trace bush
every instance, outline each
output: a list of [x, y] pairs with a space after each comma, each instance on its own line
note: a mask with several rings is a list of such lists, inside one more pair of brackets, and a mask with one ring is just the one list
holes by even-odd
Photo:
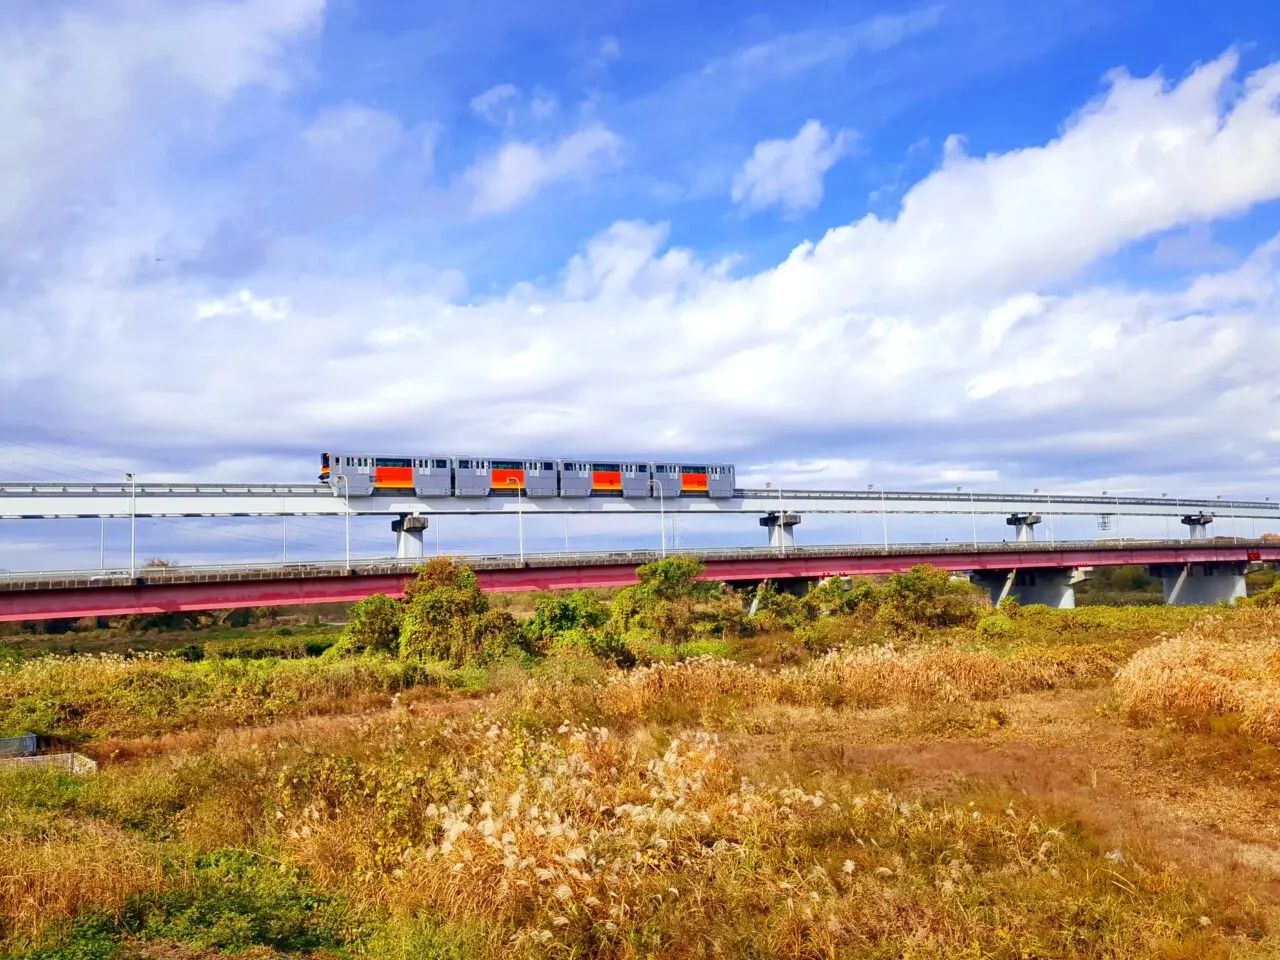
[[978, 637], [982, 639], [991, 639], [1005, 636], [1014, 631], [1015, 625], [1012, 618], [1005, 613], [1001, 612], [987, 615], [979, 620], [976, 628]]
[[394, 654], [398, 651], [404, 612], [400, 603], [384, 594], [374, 594], [358, 602], [352, 607], [349, 621], [344, 628], [339, 643], [343, 653], [359, 653], [372, 652]]
[[976, 622], [983, 602], [979, 590], [970, 584], [953, 580], [947, 572], [927, 565], [918, 565], [906, 572], [891, 575], [880, 591], [877, 618], [880, 623], [897, 633], [916, 633], [922, 629], [969, 625]]
[[446, 662], [456, 667], [480, 663], [489, 663], [518, 651], [520, 634], [518, 622], [508, 612], [491, 610], [474, 574], [470, 569], [447, 558], [435, 558], [424, 565], [415, 581], [406, 587], [404, 612], [399, 637], [399, 650], [402, 657]]
[[700, 609], [702, 605], [723, 597], [723, 587], [719, 584], [698, 579], [705, 568], [696, 557], [682, 555], [663, 559], [637, 568], [637, 585], [623, 589], [615, 597], [606, 631], [623, 641], [630, 637], [667, 642], [678, 648], [687, 643], [698, 633], [713, 633], [716, 627], [716, 612]]
[[535, 647], [543, 648], [554, 643], [567, 632], [589, 633], [599, 631], [609, 620], [609, 609], [592, 595], [584, 591], [572, 591], [563, 593], [541, 595], [536, 599], [534, 615], [524, 626], [525, 635]]

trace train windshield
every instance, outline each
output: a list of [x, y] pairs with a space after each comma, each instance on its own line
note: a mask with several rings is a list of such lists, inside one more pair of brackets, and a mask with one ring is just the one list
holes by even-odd
[[321, 464], [322, 468], [326, 468], [330, 467], [330, 454], [327, 452], [322, 453]]

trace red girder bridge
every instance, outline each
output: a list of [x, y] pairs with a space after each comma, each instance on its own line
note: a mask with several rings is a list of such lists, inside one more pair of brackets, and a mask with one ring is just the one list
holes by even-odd
[[[1067, 607], [1075, 605], [1072, 585], [1094, 567], [1142, 564], [1164, 581], [1166, 602], [1177, 604], [1213, 603], [1244, 596], [1244, 572], [1251, 563], [1280, 561], [1280, 543], [1222, 538], [1211, 540], [967, 544], [734, 548], [680, 552], [697, 556], [706, 566], [705, 578], [748, 588], [767, 580], [785, 584], [811, 582], [834, 576], [883, 575], [925, 564], [963, 574], [990, 590], [994, 600], [1011, 594], [1024, 601]], [[420, 561], [379, 560], [354, 564], [314, 563], [143, 568], [135, 575], [87, 571], [0, 576], [0, 621], [23, 621], [252, 607], [355, 602], [376, 592], [399, 597]], [[635, 582], [635, 567], [660, 558], [657, 550], [601, 553], [564, 553], [464, 558], [486, 592], [512, 592], [624, 586]]]

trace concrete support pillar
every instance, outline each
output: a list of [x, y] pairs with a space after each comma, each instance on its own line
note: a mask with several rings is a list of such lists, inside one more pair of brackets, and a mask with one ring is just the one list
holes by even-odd
[[1189, 538], [1193, 540], [1209, 540], [1208, 526], [1214, 519], [1212, 514], [1201, 513], [1196, 515], [1185, 515], [1181, 517], [1181, 523], [1189, 527]]
[[1016, 513], [1005, 519], [1008, 525], [1015, 527], [1016, 533], [1016, 541], [1021, 542], [1031, 542], [1035, 541], [1034, 532], [1034, 525], [1040, 523], [1042, 519], [1040, 515], [1032, 513]]
[[1217, 562], [1213, 563], [1165, 564], [1149, 566], [1149, 572], [1162, 580], [1165, 603], [1171, 605], [1195, 606], [1231, 602], [1246, 596], [1245, 574], [1247, 565], [1243, 562]]
[[989, 591], [993, 604], [997, 605], [1008, 596], [1012, 596], [1022, 605], [1039, 604], [1058, 609], [1070, 609], [1075, 607], [1074, 583], [1076, 579], [1076, 571], [1071, 568], [1036, 568], [1038, 569], [977, 571], [971, 575], [971, 582]]
[[802, 521], [800, 515], [789, 513], [770, 513], [759, 519], [759, 524], [767, 529], [769, 538], [769, 546], [783, 548], [793, 547], [795, 543], [794, 536], [794, 527]]
[[392, 521], [391, 527], [397, 536], [397, 558], [404, 559], [421, 558], [423, 554], [423, 535], [428, 526], [428, 518], [417, 515], [403, 515]]

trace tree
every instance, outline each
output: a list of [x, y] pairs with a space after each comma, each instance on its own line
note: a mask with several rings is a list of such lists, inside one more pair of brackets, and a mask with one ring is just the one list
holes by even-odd
[[519, 626], [512, 616], [504, 611], [491, 611], [473, 570], [448, 558], [436, 558], [429, 561], [419, 570], [417, 578], [406, 587], [404, 609], [399, 636], [399, 651], [403, 657], [447, 662], [455, 666], [493, 661], [514, 652], [518, 648]]
[[915, 632], [921, 628], [957, 626], [974, 623], [978, 617], [980, 597], [977, 590], [970, 584], [952, 579], [946, 571], [927, 565], [917, 565], [906, 572], [891, 575], [879, 592], [877, 618], [882, 624], [899, 633]]
[[637, 568], [637, 584], [623, 589], [615, 598], [608, 628], [623, 639], [639, 630], [655, 639], [668, 642], [678, 647], [691, 640], [699, 623], [699, 606], [718, 597], [723, 590], [720, 584], [699, 579], [705, 568], [696, 557], [682, 555], [666, 558]]

